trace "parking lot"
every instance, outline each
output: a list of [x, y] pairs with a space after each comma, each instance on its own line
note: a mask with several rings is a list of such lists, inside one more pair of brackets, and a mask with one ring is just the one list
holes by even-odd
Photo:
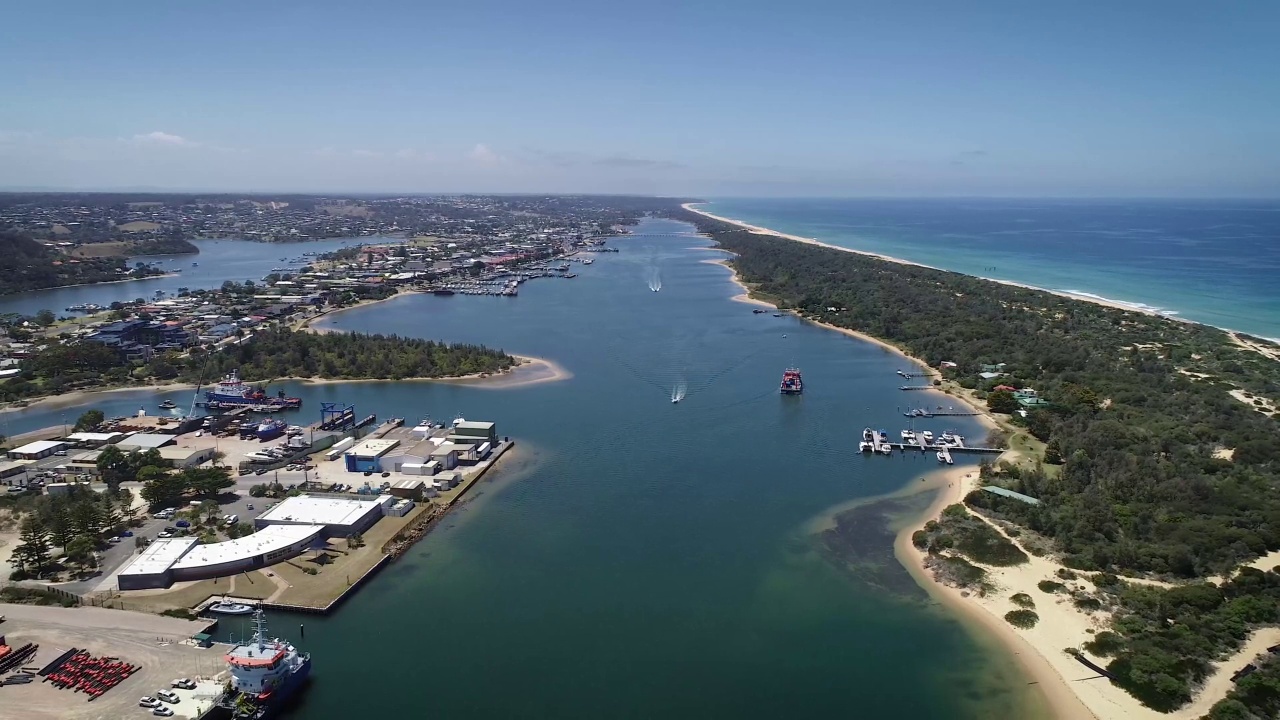
[[141, 668], [90, 704], [84, 694], [40, 682], [0, 688], [0, 720], [111, 720], [152, 717], [151, 711], [138, 706], [139, 699], [169, 688], [174, 678], [203, 678], [196, 690], [175, 690], [180, 700], [170, 706], [179, 717], [197, 717], [201, 706], [208, 707], [221, 687], [213, 678], [226, 669], [221, 655], [225, 647], [199, 648], [182, 642], [205, 628], [206, 623], [100, 608], [68, 608], [0, 604], [0, 614], [7, 618], [1, 627], [9, 644], [18, 647], [30, 642], [40, 644], [38, 653], [28, 666], [42, 667], [73, 647], [90, 651], [95, 657], [110, 656]]

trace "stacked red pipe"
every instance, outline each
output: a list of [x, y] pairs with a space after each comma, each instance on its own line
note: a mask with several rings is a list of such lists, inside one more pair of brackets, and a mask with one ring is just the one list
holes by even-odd
[[54, 671], [47, 676], [46, 680], [63, 689], [69, 688], [89, 695], [88, 701], [94, 700], [139, 670], [140, 666], [126, 663], [115, 657], [105, 657], [95, 658], [85, 651], [80, 651], [67, 659]]

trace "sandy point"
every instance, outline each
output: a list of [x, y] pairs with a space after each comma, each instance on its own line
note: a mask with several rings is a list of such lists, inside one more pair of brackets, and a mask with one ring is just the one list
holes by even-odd
[[513, 355], [520, 363], [509, 370], [499, 374], [493, 374], [486, 377], [474, 376], [441, 379], [436, 382], [465, 385], [483, 389], [512, 389], [568, 380], [573, 377], [572, 372], [555, 362], [547, 359], [520, 355]]

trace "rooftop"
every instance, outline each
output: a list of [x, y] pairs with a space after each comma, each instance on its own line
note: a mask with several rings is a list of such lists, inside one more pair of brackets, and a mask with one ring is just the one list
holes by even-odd
[[75, 442], [108, 442], [124, 434], [117, 432], [102, 433], [86, 432], [77, 432], [68, 435], [66, 439]]
[[123, 447], [134, 447], [142, 449], [158, 448], [176, 441], [176, 436], [152, 433], [136, 433], [121, 441], [119, 445]]
[[66, 443], [62, 441], [44, 440], [40, 441], [35, 441], [14, 449], [10, 450], [10, 454], [38, 454], [49, 451], [56, 450], [61, 447], [65, 447]]
[[399, 445], [400, 441], [396, 439], [370, 439], [359, 444], [347, 451], [347, 454], [354, 455], [360, 457], [379, 457]]
[[324, 528], [320, 525], [270, 525], [250, 535], [218, 543], [197, 545], [183, 555], [173, 564], [174, 568], [186, 569], [217, 565], [264, 555], [316, 537]]
[[119, 575], [149, 575], [162, 573], [166, 571], [185, 555], [190, 548], [199, 541], [193, 537], [175, 537], [164, 539], [157, 539], [144, 549], [142, 553], [121, 571]]
[[306, 494], [287, 498], [275, 507], [259, 516], [257, 521], [268, 522], [284, 522], [342, 526], [354, 523], [379, 504], [379, 500], [368, 500], [311, 496]]

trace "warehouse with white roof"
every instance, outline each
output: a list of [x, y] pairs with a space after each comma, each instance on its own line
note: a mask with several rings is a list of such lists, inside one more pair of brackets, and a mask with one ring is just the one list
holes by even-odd
[[254, 520], [255, 526], [261, 529], [273, 525], [324, 525], [327, 537], [345, 537], [354, 532], [364, 532], [381, 518], [389, 513], [389, 508], [397, 498], [389, 495], [383, 495], [373, 499], [340, 498], [309, 495], [300, 495], [287, 498]]
[[301, 495], [287, 498], [254, 521], [257, 531], [248, 536], [217, 543], [201, 544], [193, 537], [158, 538], [117, 575], [119, 590], [130, 590], [167, 587], [175, 582], [209, 579], [263, 568], [294, 557], [332, 537], [345, 537], [354, 532], [364, 532], [385, 515], [402, 516], [414, 503], [391, 495], [378, 496], [375, 500]]

